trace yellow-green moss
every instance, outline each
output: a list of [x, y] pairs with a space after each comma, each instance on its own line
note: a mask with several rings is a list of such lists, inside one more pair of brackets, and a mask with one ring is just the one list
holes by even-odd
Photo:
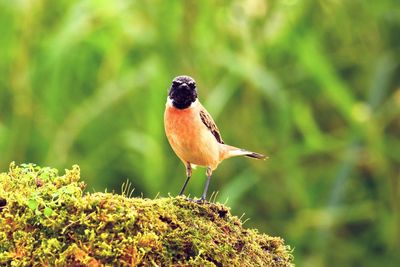
[[292, 258], [289, 247], [284, 244], [281, 238], [260, 234], [256, 231], [243, 228], [240, 219], [231, 215], [229, 209], [223, 205], [214, 203], [198, 204], [181, 197], [153, 199], [131, 198], [121, 195], [106, 193], [83, 193], [84, 183], [79, 182], [80, 174], [79, 167], [75, 166], [60, 177], [57, 170], [49, 168], [41, 168], [28, 163], [18, 166], [11, 164], [9, 172], [0, 174], [0, 265], [18, 266], [45, 265], [66, 265], [97, 266], [104, 265], [183, 266], [292, 266]]

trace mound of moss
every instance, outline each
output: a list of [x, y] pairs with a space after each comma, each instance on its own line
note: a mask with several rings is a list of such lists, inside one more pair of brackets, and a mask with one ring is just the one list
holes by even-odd
[[80, 176], [79, 166], [75, 166], [60, 177], [55, 169], [38, 167], [31, 164], [16, 165], [12, 163], [8, 173], [0, 173], [0, 265], [15, 266], [55, 265], [68, 266], [138, 265], [145, 266], [292, 266], [292, 258], [289, 247], [285, 246], [281, 238], [260, 234], [254, 230], [244, 229], [240, 220], [231, 214], [228, 208], [220, 204], [209, 203], [199, 204], [181, 197], [153, 199], [130, 198], [126, 196], [108, 193], [83, 193], [85, 183], [79, 182]]

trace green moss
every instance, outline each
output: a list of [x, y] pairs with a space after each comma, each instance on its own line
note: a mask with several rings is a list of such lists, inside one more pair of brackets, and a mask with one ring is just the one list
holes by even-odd
[[201, 266], [292, 266], [292, 258], [289, 247], [284, 244], [281, 238], [260, 234], [256, 231], [243, 228], [240, 219], [231, 215], [229, 209], [223, 205], [214, 203], [198, 204], [182, 197], [153, 199], [129, 198], [125, 196], [108, 193], [83, 193], [85, 185], [80, 180], [79, 166], [75, 166], [60, 177], [55, 169], [38, 167], [31, 164], [18, 166], [11, 164], [9, 172], [0, 174], [0, 265], [22, 266], [31, 265], [87, 265], [91, 266], [108, 265], [180, 266], [184, 265]]

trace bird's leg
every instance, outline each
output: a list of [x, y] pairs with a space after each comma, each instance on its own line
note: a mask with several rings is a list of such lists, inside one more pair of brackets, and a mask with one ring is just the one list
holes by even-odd
[[211, 179], [212, 171], [210, 167], [207, 167], [206, 173], [207, 177], [207, 179], [204, 189], [202, 196], [200, 200], [203, 201], [207, 200], [206, 199], [206, 197], [209, 185]]
[[191, 165], [188, 161], [186, 164], [186, 171], [187, 179], [186, 179], [184, 184], [179, 194], [179, 196], [183, 195], [183, 193], [192, 175], [192, 170]]

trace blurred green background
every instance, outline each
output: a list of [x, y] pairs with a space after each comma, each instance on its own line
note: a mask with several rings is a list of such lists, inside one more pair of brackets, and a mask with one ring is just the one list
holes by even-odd
[[[217, 200], [231, 206], [233, 213], [248, 219], [245, 226], [258, 228], [262, 232], [283, 237], [293, 248], [297, 266], [398, 266], [400, 259], [400, 7], [398, 0], [367, 1], [324, 0], [170, 1], [49, 1], [10, 1], [0, 0], [0, 170], [6, 171], [10, 162], [29, 162], [63, 169], [79, 163], [89, 190], [121, 192], [121, 184], [128, 179], [135, 188], [134, 195], [151, 198], [177, 194], [185, 178], [184, 167], [171, 150], [164, 134], [163, 113], [168, 89], [173, 78], [181, 74], [191, 75], [197, 80], [200, 99], [215, 119], [226, 143], [268, 154], [270, 159], [264, 162], [241, 158], [226, 160], [214, 174], [210, 191], [219, 191]], [[204, 169], [198, 168], [187, 190], [193, 196], [200, 196], [205, 180]]]

